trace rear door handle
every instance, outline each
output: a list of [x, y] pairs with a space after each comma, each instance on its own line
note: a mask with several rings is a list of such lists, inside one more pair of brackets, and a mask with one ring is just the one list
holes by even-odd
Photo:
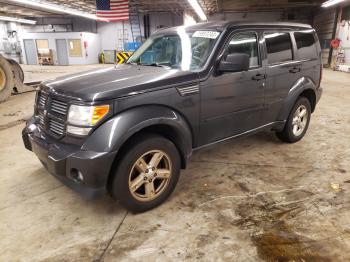
[[265, 74], [260, 74], [260, 73], [252, 77], [252, 80], [258, 81], [262, 80], [266, 78]]
[[297, 73], [301, 71], [301, 68], [299, 67], [294, 67], [288, 71], [291, 73]]

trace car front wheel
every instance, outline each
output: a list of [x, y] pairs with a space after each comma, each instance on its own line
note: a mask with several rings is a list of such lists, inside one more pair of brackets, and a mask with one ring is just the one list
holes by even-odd
[[178, 181], [180, 170], [180, 157], [176, 146], [169, 140], [159, 135], [142, 135], [136, 138], [129, 146], [121, 160], [119, 161], [115, 171], [111, 189], [112, 196], [120, 202], [122, 206], [131, 211], [136, 213], [146, 211], [159, 205], [167, 199], [174, 189]]

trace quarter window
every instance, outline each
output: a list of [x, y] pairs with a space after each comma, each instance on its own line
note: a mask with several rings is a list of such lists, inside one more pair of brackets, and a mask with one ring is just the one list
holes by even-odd
[[229, 43], [229, 44], [224, 54], [223, 59], [225, 60], [227, 56], [227, 55], [237, 53], [243, 53], [249, 55], [250, 61], [250, 67], [255, 67], [259, 65], [258, 52], [257, 35], [253, 32], [248, 32], [244, 33], [239, 33], [233, 36]]
[[315, 44], [315, 39], [313, 33], [313, 32], [308, 31], [310, 32], [295, 32], [294, 35], [296, 42], [299, 55], [300, 58], [307, 59], [316, 58], [317, 56], [317, 50]]
[[293, 60], [293, 56], [292, 47], [290, 36], [288, 33], [265, 33], [264, 37], [265, 39], [267, 50], [267, 55], [268, 63], [271, 64], [280, 63], [288, 61]]

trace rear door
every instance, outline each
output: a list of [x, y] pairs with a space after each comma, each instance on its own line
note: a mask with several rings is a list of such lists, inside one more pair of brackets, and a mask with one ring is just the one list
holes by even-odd
[[215, 73], [206, 80], [200, 84], [201, 92], [201, 114], [200, 143], [205, 144], [219, 140], [242, 133], [255, 128], [261, 125], [264, 106], [264, 98], [265, 72], [260, 55], [261, 48], [259, 44], [259, 33], [253, 30], [249, 31], [234, 32], [228, 37], [226, 45], [219, 57], [224, 60], [228, 54], [239, 53], [244, 53], [249, 55], [250, 59], [250, 67], [248, 71], [240, 72]]
[[322, 65], [320, 57], [320, 52], [319, 48], [316, 33], [312, 28], [307, 30], [303, 30], [294, 32], [294, 36], [296, 45], [298, 59], [302, 62], [301, 72], [302, 76], [310, 78], [318, 86], [320, 81], [321, 75], [321, 69]]
[[301, 76], [301, 72], [302, 62], [298, 60], [295, 54], [295, 43], [291, 32], [285, 31], [264, 31], [264, 38], [266, 54], [266, 90], [265, 94], [267, 110], [265, 111], [264, 118], [264, 123], [270, 123], [276, 121], [279, 113], [288, 94], [290, 89]]

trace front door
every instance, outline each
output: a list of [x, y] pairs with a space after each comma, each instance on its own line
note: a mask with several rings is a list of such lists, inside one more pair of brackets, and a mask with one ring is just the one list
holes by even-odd
[[247, 32], [237, 32], [232, 34], [224, 50], [221, 55], [223, 60], [228, 54], [241, 53], [248, 54], [250, 59], [250, 67], [248, 71], [240, 72], [215, 73], [200, 85], [201, 91], [201, 113], [200, 144], [202, 145], [213, 142], [251, 130], [258, 127], [262, 124], [262, 117], [264, 106], [265, 70], [261, 63], [261, 59], [259, 43], [259, 33], [252, 31]]

